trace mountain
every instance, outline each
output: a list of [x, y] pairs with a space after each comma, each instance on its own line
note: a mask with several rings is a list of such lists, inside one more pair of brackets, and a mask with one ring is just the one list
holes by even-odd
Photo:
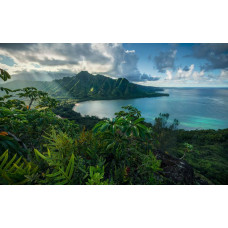
[[131, 83], [126, 79], [124, 78], [113, 79], [102, 75], [93, 75], [85, 71], [83, 71], [72, 77], [65, 77], [61, 79], [55, 80], [49, 82], [45, 81], [14, 81], [3, 84], [5, 88], [15, 89], [27, 87], [35, 87], [40, 90], [47, 92], [52, 96], [58, 98], [75, 98], [80, 100], [105, 99], [124, 99], [146, 97], [166, 96], [169, 94], [160, 93], [156, 93], [163, 90], [161, 88], [144, 86]]

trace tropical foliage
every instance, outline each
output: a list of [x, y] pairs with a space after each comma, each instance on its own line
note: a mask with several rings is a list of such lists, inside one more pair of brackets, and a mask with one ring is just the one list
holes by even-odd
[[160, 169], [160, 163], [151, 152], [152, 147], [144, 139], [149, 139], [150, 129], [146, 127], [143, 123], [140, 112], [132, 107], [125, 107], [126, 111], [118, 112], [115, 120], [105, 120], [100, 122], [95, 125], [92, 131], [80, 130], [78, 125], [68, 120], [55, 115], [51, 109], [58, 104], [53, 98], [49, 98], [47, 93], [40, 91], [35, 88], [25, 87], [27, 88], [7, 91], [10, 95], [2, 100], [0, 117], [1, 141], [0, 148], [2, 152], [1, 157], [1, 173], [2, 183], [15, 184], [153, 184], [162, 182], [162, 178], [159, 173]]
[[[123, 107], [122, 111], [115, 113], [115, 118], [101, 120], [96, 117], [83, 117], [78, 113], [72, 111], [73, 103], [65, 101], [60, 103], [46, 93], [33, 87], [26, 87], [22, 89], [11, 89], [0, 87], [4, 94], [0, 99], [0, 184], [51, 184], [55, 185], [70, 184], [106, 185], [111, 184], [164, 184], [173, 182], [166, 178], [162, 166], [162, 161], [158, 159], [155, 152], [160, 151], [168, 156], [174, 156], [182, 160], [186, 160], [193, 166], [196, 176], [212, 184], [227, 184], [227, 135], [227, 130], [189, 131], [177, 130], [178, 121], [168, 124], [169, 114], [160, 114], [153, 125], [145, 122], [139, 110], [131, 106]], [[11, 76], [5, 71], [1, 70], [1, 79], [6, 80]], [[96, 87], [90, 92], [96, 91]]]

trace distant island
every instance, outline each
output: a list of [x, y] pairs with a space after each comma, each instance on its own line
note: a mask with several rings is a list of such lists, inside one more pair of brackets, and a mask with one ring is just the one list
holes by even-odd
[[76, 99], [79, 101], [92, 100], [121, 99], [142, 98], [147, 97], [170, 96], [167, 94], [158, 92], [164, 90], [161, 88], [148, 86], [144, 86], [136, 84], [130, 82], [124, 78], [113, 79], [102, 75], [93, 75], [85, 71], [81, 71], [81, 72], [72, 77], [66, 77], [48, 82], [46, 81], [26, 81], [18, 80], [6, 83], [4, 86], [11, 89], [17, 89], [27, 87], [34, 87], [40, 90], [47, 92], [52, 96], [56, 98], [63, 99]]

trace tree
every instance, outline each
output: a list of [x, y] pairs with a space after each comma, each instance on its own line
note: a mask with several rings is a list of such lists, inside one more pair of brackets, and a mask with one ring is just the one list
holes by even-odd
[[[6, 71], [0, 68], [0, 78], [4, 81], [6, 81], [11, 78], [10, 74]], [[1, 91], [5, 91], [7, 95], [10, 91], [11, 92], [13, 91], [7, 88], [1, 87], [0, 88]]]
[[11, 78], [10, 74], [6, 71], [0, 68], [0, 76], [2, 79], [2, 80], [6, 81]]
[[46, 99], [44, 98], [48, 97], [48, 93], [41, 91], [38, 90], [34, 87], [28, 87], [24, 88], [16, 91], [21, 91], [23, 92], [16, 94], [21, 98], [29, 98], [29, 103], [28, 110], [30, 110], [32, 105], [34, 101], [36, 101], [40, 99]]

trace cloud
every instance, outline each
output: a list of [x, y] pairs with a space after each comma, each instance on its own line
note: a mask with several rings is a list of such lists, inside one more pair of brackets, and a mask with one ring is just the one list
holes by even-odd
[[165, 80], [172, 80], [173, 78], [171, 71], [167, 70], [166, 73], [167, 76], [166, 76]]
[[193, 47], [193, 57], [200, 59], [203, 59], [208, 60], [206, 61], [208, 62], [201, 66], [201, 68], [207, 71], [213, 69], [228, 69], [228, 44], [217, 43], [212, 44], [198, 44], [194, 46]]
[[20, 63], [31, 62], [39, 64], [43, 66], [51, 66], [72, 65], [77, 65], [85, 56], [87, 60], [95, 63], [99, 63], [104, 64], [108, 62], [109, 58], [108, 58], [97, 50], [93, 48], [92, 44], [85, 43], [87, 44], [0, 44], [0, 50], [4, 53], [10, 55], [16, 61], [14, 62]]
[[131, 81], [137, 81], [139, 80], [141, 75], [137, 67], [138, 60], [138, 56], [134, 53], [136, 52], [130, 52], [126, 51], [120, 46], [113, 48], [113, 58], [114, 56], [113, 62], [113, 66], [110, 72], [113, 76], [122, 77], [124, 77], [130, 80]]
[[124, 52], [129, 53], [135, 53], [135, 50], [127, 50]]
[[135, 50], [126, 50], [119, 44], [110, 44], [107, 46], [103, 44], [105, 48], [102, 49], [107, 51], [111, 57], [111, 67], [109, 71], [107, 71], [107, 74], [114, 77], [122, 77], [126, 78], [130, 81], [136, 82], [143, 81], [156, 80], [156, 78], [152, 77], [149, 75], [143, 74], [138, 70], [138, 66], [137, 66], [139, 58], [136, 54]]
[[176, 77], [179, 79], [185, 79], [190, 77], [191, 76], [194, 69], [194, 64], [193, 64], [191, 65], [189, 66], [191, 67], [186, 66], [182, 69], [183, 68], [179, 68], [177, 71]]
[[222, 80], [228, 81], [228, 70], [222, 70], [219, 76], [219, 79]]
[[146, 74], [142, 74], [140, 79], [142, 79], [139, 81], [156, 81], [160, 80], [160, 77], [154, 76], [150, 76]]
[[160, 54], [159, 55], [154, 57], [155, 64], [158, 71], [162, 73], [163, 73], [167, 70], [170, 69], [174, 69], [174, 64], [177, 51], [176, 49], [172, 49], [166, 52], [160, 52]]
[[0, 55], [13, 60], [15, 64], [12, 66], [7, 66], [7, 69], [12, 75], [29, 78], [29, 74], [36, 79], [40, 77], [45, 78], [41, 75], [46, 75], [47, 79], [54, 78], [55, 74], [64, 72], [75, 73], [85, 70], [95, 74], [102, 74], [113, 77], [124, 77], [131, 81], [150, 80], [157, 80], [154, 77], [142, 75], [138, 69], [138, 57], [136, 54], [135, 50], [125, 50], [121, 44], [91, 44], [87, 43], [83, 44], [73, 44], [67, 43], [65, 44], [0, 44]]
[[[192, 74], [193, 79], [197, 81], [198, 80], [202, 80], [202, 76], [203, 77], [205, 73], [204, 74], [204, 70], [200, 71], [201, 72], [194, 71]], [[210, 80], [208, 76], [207, 78], [204, 78], [204, 80]]]
[[[198, 81], [203, 79], [203, 77], [205, 74], [204, 70], [198, 71], [194, 71], [194, 64], [189, 65], [191, 66], [186, 66], [183, 68], [178, 68], [178, 70], [174, 72], [167, 70], [166, 71], [166, 75], [165, 80], [181, 81]], [[205, 80], [209, 79], [209, 77], [204, 77], [204, 81]]]

